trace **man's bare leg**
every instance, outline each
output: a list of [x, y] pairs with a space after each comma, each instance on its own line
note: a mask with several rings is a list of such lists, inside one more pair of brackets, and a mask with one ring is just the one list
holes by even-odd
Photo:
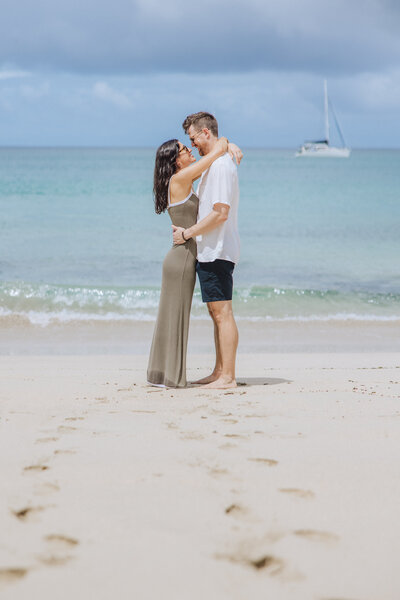
[[214, 331], [214, 337], [216, 358], [215, 365], [213, 371], [210, 375], [198, 380], [190, 383], [202, 385], [210, 383], [216, 381], [219, 377], [222, 371], [222, 363], [217, 324], [214, 319], [213, 313], [211, 311], [209, 307], [208, 307], [210, 315], [213, 321]]
[[219, 349], [221, 360], [221, 370], [217, 379], [203, 386], [207, 388], [219, 389], [236, 387], [235, 370], [236, 353], [238, 344], [238, 332], [232, 309], [232, 301], [209, 302], [208, 306], [209, 310], [212, 314], [214, 323], [216, 324]]

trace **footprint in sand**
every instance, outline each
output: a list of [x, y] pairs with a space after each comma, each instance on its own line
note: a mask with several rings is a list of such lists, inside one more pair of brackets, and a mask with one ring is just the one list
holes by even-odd
[[74, 538], [60, 534], [49, 534], [44, 538], [47, 543], [51, 545], [54, 550], [67, 550], [78, 545], [79, 541]]
[[11, 513], [21, 521], [24, 522], [31, 521], [41, 512], [45, 510], [45, 508], [41, 506], [33, 507], [34, 506], [29, 506], [23, 508], [19, 510], [11, 510]]
[[202, 434], [195, 432], [187, 432], [180, 435], [181, 439], [190, 440], [195, 440], [199, 441], [204, 439], [204, 437]]
[[60, 439], [57, 437], [46, 437], [44, 438], [40, 438], [35, 441], [35, 444], [42, 443], [48, 443], [57, 441]]
[[282, 559], [271, 555], [263, 555], [251, 557], [247, 557], [240, 554], [235, 554], [231, 555], [217, 555], [216, 558], [228, 560], [231, 562], [248, 566], [256, 570], [262, 570], [272, 576], [279, 575], [283, 570], [285, 565]]
[[335, 542], [341, 539], [337, 535], [329, 532], [309, 529], [302, 529], [294, 531], [294, 534], [298, 536], [312, 541], [321, 542]]
[[31, 472], [36, 473], [48, 470], [49, 468], [49, 466], [41, 464], [36, 464], [38, 465], [30, 465], [24, 468], [24, 472]]
[[274, 466], [278, 465], [278, 461], [274, 460], [275, 459], [261, 458], [248, 458], [247, 460], [249, 461], [267, 465], [268, 466]]
[[63, 420], [67, 421], [71, 421], [84, 420], [84, 417], [68, 417]]
[[45, 541], [55, 550], [68, 550], [78, 545], [79, 541], [75, 538], [57, 533], [52, 533], [44, 537]]
[[98, 403], [103, 403], [101, 404], [109, 403], [109, 401], [107, 397], [96, 397], [95, 399], [97, 404]]
[[248, 512], [247, 509], [240, 505], [236, 504], [232, 504], [225, 508], [225, 513], [234, 516], [242, 516], [246, 514]]
[[11, 583], [15, 582], [21, 579], [28, 573], [28, 569], [24, 568], [16, 567], [18, 568], [0, 568], [0, 584], [4, 584]]
[[246, 413], [245, 418], [269, 418], [269, 416], [265, 414], [260, 414], [255, 413], [251, 414], [247, 414]]
[[282, 560], [273, 556], [269, 555], [265, 555], [254, 559], [247, 559], [246, 563], [258, 570], [262, 569], [268, 570], [269, 575], [277, 575], [282, 571], [284, 564]]
[[62, 426], [59, 426], [57, 430], [61, 433], [72, 433], [72, 432], [77, 430], [78, 429], [74, 427], [61, 425]]
[[217, 478], [221, 476], [228, 475], [229, 473], [230, 472], [226, 469], [216, 467], [214, 468], [210, 468], [209, 471], [209, 475], [211, 475], [213, 477], [217, 477]]
[[314, 492], [310, 490], [304, 490], [296, 488], [280, 488], [279, 491], [283, 493], [289, 494], [300, 498], [307, 499], [314, 498], [315, 496]]
[[38, 557], [39, 561], [48, 566], [59, 566], [65, 564], [74, 557], [70, 554], [66, 554], [79, 544], [78, 540], [74, 538], [58, 534], [52, 534], [45, 536], [46, 548], [46, 553]]
[[62, 449], [58, 449], [54, 451], [55, 456], [56, 455], [72, 455], [77, 453], [77, 451], [76, 450]]

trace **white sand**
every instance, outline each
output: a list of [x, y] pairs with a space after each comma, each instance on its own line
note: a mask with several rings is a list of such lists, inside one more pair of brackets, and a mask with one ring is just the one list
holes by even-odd
[[[400, 554], [400, 355], [392, 353], [360, 354], [256, 354], [239, 357], [238, 376], [248, 384], [233, 391], [159, 390], [145, 385], [146, 356], [0, 357], [1, 443], [0, 594], [3, 599], [79, 600], [83, 599], [232, 600], [399, 600], [400, 592], [398, 561]], [[190, 377], [206, 375], [211, 357], [189, 357]]]

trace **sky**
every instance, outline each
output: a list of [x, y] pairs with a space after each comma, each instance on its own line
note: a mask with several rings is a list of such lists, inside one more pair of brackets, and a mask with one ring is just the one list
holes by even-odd
[[[181, 0], [30, 0], [2, 0], [0, 27], [0, 146], [157, 146], [169, 138], [185, 139], [181, 124], [187, 114], [201, 110], [212, 112], [218, 119], [221, 133], [245, 147], [295, 148], [306, 139], [319, 139], [323, 134], [323, 79], [327, 79], [329, 93], [348, 145], [354, 148], [400, 148], [400, 0], [199, 0], [195, 3]], [[333, 131], [332, 142], [339, 142]]]

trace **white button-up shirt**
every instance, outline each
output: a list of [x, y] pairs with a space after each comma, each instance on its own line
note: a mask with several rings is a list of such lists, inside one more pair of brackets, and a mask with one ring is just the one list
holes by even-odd
[[219, 203], [227, 204], [230, 208], [227, 220], [221, 225], [211, 231], [196, 237], [197, 247], [197, 258], [199, 262], [214, 262], [217, 258], [237, 263], [239, 259], [240, 249], [240, 243], [237, 220], [239, 197], [239, 189], [237, 167], [227, 152], [217, 159], [213, 163], [202, 175], [197, 190], [199, 201], [198, 222], [210, 214], [213, 209], [214, 204]]

